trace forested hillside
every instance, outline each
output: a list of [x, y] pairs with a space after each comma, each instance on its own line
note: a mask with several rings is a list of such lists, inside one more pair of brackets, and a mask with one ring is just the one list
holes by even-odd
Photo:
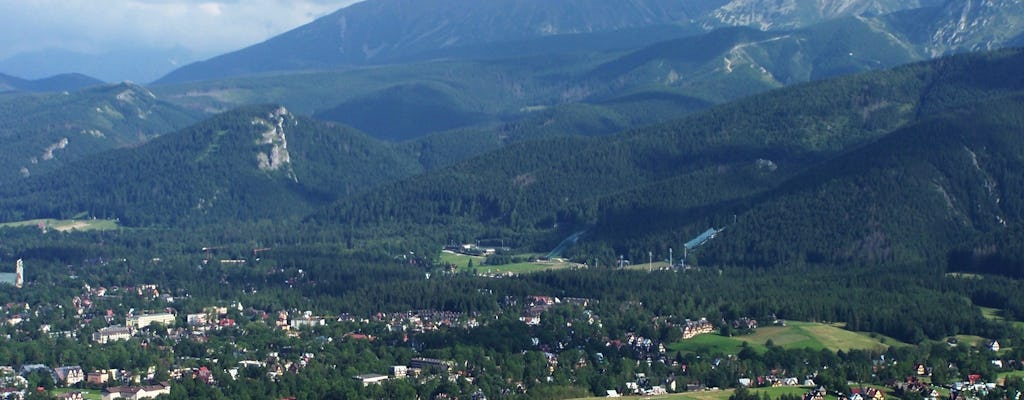
[[[947, 260], [950, 250], [989, 234], [1008, 233], [1024, 219], [1024, 184], [1019, 173], [1023, 167], [1024, 98], [1013, 96], [979, 103], [944, 113], [898, 130], [877, 141], [830, 161], [815, 166], [806, 173], [794, 177], [778, 188], [698, 218], [728, 224], [727, 230], [701, 250], [698, 257], [701, 263], [761, 266], [779, 262], [842, 264], [848, 262], [887, 264], [926, 262], [941, 264]], [[615, 243], [629, 242], [639, 248], [644, 242], [619, 234], [614, 226], [605, 226], [604, 233]], [[679, 228], [697, 233], [706, 226], [706, 222]], [[1019, 254], [1005, 254], [1011, 248], [1001, 247], [994, 251], [1019, 260]], [[1001, 267], [1015, 270], [1021, 267], [1007, 264]], [[739, 214], [735, 222], [729, 220], [729, 214]], [[969, 265], [951, 265], [955, 268], [971, 269]]]
[[[535, 240], [559, 232], [591, 229], [592, 250], [606, 254], [640, 254], [680, 244], [710, 225], [721, 226], [749, 208], [763, 207], [796, 182], [809, 182], [808, 170], [836, 179], [827, 162], [881, 139], [885, 140], [904, 127], [943, 116], [948, 112], [1014, 94], [1024, 86], [1020, 78], [1011, 73], [1024, 54], [1011, 51], [952, 57], [886, 71], [804, 85], [742, 100], [669, 123], [622, 134], [609, 139], [562, 139], [526, 142], [382, 189], [340, 204], [313, 219], [356, 224], [364, 235], [391, 234], [421, 225], [441, 243], [449, 236], [499, 235], [523, 239], [528, 230], [540, 235], [521, 244], [545, 247], [555, 243]], [[871, 190], [887, 194], [885, 176], [893, 171], [891, 167], [875, 178], [868, 169], [856, 170]], [[899, 237], [931, 236], [922, 232], [934, 227], [901, 221], [905, 230]], [[922, 143], [893, 142], [909, 148], [893, 151], [921, 152]], [[967, 113], [963, 124], [974, 124], [973, 118], [1002, 118], [995, 115]], [[773, 263], [788, 259], [788, 255], [775, 254], [757, 262]], [[957, 196], [974, 190], [957, 186], [943, 189]], [[920, 251], [889, 259], [917, 260], [924, 254]], [[1010, 113], [1015, 109], [1010, 97], [998, 112]], [[753, 242], [740, 236], [733, 246], [753, 246]], [[826, 248], [823, 260], [843, 259]], [[899, 213], [886, 202], [881, 203], [887, 215]], [[936, 161], [945, 171], [958, 168]], [[950, 244], [952, 236], [931, 242]], [[835, 168], [836, 175], [855, 167]], [[803, 207], [793, 207], [792, 213], [804, 212]], [[958, 124], [945, 128], [955, 131]]]
[[180, 225], [188, 222], [249, 221], [264, 219], [284, 220], [310, 212], [314, 206], [367, 190], [373, 186], [409, 176], [420, 170], [415, 161], [355, 130], [295, 116], [281, 108], [263, 106], [227, 112], [183, 130], [165, 135], [137, 148], [113, 151], [73, 163], [60, 171], [4, 186], [2, 190], [4, 221], [43, 217], [68, 217], [81, 214], [101, 218], [117, 218], [127, 225]]
[[72, 92], [35, 94], [14, 94], [0, 98], [0, 182], [15, 181], [21, 178], [54, 170], [72, 161], [107, 150], [141, 144], [161, 134], [180, 129], [198, 120], [199, 114], [164, 101], [142, 86], [126, 84], [99, 86]]

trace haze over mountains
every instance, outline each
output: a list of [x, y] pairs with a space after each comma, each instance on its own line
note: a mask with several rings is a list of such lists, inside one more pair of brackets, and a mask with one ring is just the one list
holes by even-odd
[[[254, 46], [178, 69], [148, 87], [131, 84], [90, 86], [97, 82], [77, 76], [60, 86], [8, 78], [0, 103], [0, 221], [83, 215], [117, 220], [129, 227], [182, 227], [238, 221], [278, 221], [284, 229], [330, 231], [351, 247], [406, 240], [430, 248], [453, 238], [502, 237], [539, 252], [575, 232], [586, 232], [575, 254], [583, 256], [627, 254], [635, 258], [653, 248], [666, 249], [711, 226], [729, 228], [700, 256], [709, 261], [757, 267], [785, 263], [923, 262], [975, 254], [972, 245], [993, 236], [1011, 244], [1021, 231], [1022, 109], [1021, 50], [1001, 49], [1021, 42], [1024, 5], [1016, 1], [753, 0], [613, 2], [510, 0], [480, 2], [367, 0]], [[1008, 259], [1021, 259], [1019, 245], [994, 250]], [[62, 86], [57, 93], [26, 93]]]
[[[363, 1], [262, 43], [179, 69], [157, 82], [166, 83], [295, 70], [314, 70], [356, 65], [375, 65], [441, 58], [497, 58], [549, 52], [533, 43], [555, 42], [558, 38], [586, 44], [588, 37], [608, 37], [601, 34], [620, 32], [618, 40], [590, 41], [590, 49], [621, 49], [632, 43], [621, 36], [634, 36], [646, 41], [645, 31], [656, 30], [662, 35], [692, 35], [727, 26], [746, 26], [761, 30], [786, 31], [846, 17], [857, 17], [871, 20], [875, 28], [894, 35], [892, 39], [908, 47], [927, 47], [933, 56], [947, 52], [995, 47], [1020, 33], [1020, 28], [1014, 28], [1012, 15], [1019, 15], [1020, 4], [1012, 1], [978, 1], [794, 0], [783, 1], [749, 0], [684, 1], [640, 0], [612, 3], [581, 1], [506, 0], [481, 3], [453, 3], [441, 0], [425, 1]], [[918, 10], [907, 14], [897, 13], [906, 10]]]

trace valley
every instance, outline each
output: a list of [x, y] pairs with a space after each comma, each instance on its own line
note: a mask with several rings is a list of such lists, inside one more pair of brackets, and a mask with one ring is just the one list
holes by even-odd
[[1006, 400], [1024, 394], [1024, 85], [1020, 1], [793, 0], [630, 1], [615, 5], [576, 1], [499, 0], [484, 2], [364, 0], [248, 47], [179, 68], [154, 82], [107, 84], [77, 73], [33, 81], [0, 74], [0, 392], [18, 398], [315, 399], [567, 399], [624, 396], [724, 400]]

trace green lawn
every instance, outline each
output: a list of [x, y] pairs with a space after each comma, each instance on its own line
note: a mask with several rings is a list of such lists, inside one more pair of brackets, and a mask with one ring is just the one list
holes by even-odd
[[[477, 273], [482, 275], [511, 273], [516, 274], [530, 273], [547, 270], [569, 268], [577, 266], [577, 264], [567, 262], [549, 261], [525, 262], [495, 266], [489, 265], [485, 265], [486, 258], [481, 256], [471, 256], [455, 253], [448, 251], [443, 251], [439, 257], [441, 264], [454, 264], [460, 271], [468, 268], [469, 261], [472, 260]], [[521, 254], [514, 257], [527, 258], [538, 255], [532, 254]]]
[[1015, 370], [1011, 371], [1008, 371], [999, 373], [998, 376], [1001, 378], [1024, 378], [1024, 371], [1020, 370]]
[[[981, 310], [984, 317], [991, 320], [1000, 321], [1008, 321], [1003, 317], [1001, 309], [984, 307], [979, 307]], [[1024, 330], [1024, 322], [1018, 321], [1009, 321], [1011, 325], [1019, 329]]]
[[973, 335], [956, 335], [954, 336], [959, 344], [968, 346], [973, 347], [982, 346], [987, 344], [988, 340], [982, 337]]
[[59, 231], [67, 231], [78, 230], [82, 231], [99, 230], [114, 230], [118, 229], [117, 222], [113, 220], [99, 219], [75, 219], [67, 220], [45, 219], [36, 219], [34, 220], [18, 221], [14, 222], [0, 223], [0, 228], [7, 227], [44, 226], [48, 229]]
[[669, 267], [669, 263], [662, 261], [655, 261], [652, 263], [643, 263], [633, 264], [628, 266], [624, 269], [645, 271], [652, 270], [657, 270]]
[[461, 254], [454, 253], [449, 251], [443, 251], [440, 256], [440, 262], [443, 264], [455, 264], [459, 270], [467, 268], [470, 260], [473, 260], [474, 266], [478, 266], [484, 263], [485, 257], [470, 256]]
[[823, 349], [848, 351], [854, 349], [878, 350], [893, 345], [903, 345], [903, 343], [888, 337], [860, 332], [847, 331], [840, 325], [793, 321], [788, 321], [786, 326], [773, 326], [758, 328], [752, 334], [730, 337], [725, 337], [714, 334], [701, 335], [689, 340], [680, 341], [667, 346], [671, 350], [688, 352], [736, 354], [741, 350], [744, 342], [750, 347], [759, 352], [766, 351], [765, 343], [770, 340], [776, 345], [787, 349], [809, 348], [817, 350]]
[[548, 270], [563, 269], [571, 268], [578, 265], [574, 263], [553, 261], [538, 261], [536, 262], [530, 262], [518, 263], [495, 266], [486, 265], [477, 267], [478, 274], [503, 274], [507, 273], [518, 274], [530, 273]]

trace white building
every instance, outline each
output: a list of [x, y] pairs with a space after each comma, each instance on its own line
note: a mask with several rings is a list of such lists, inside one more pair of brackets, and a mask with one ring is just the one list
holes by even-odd
[[128, 317], [125, 325], [139, 329], [147, 327], [154, 323], [159, 323], [168, 326], [174, 326], [175, 318], [174, 314], [168, 313], [155, 313], [153, 314], [146, 314]]
[[386, 375], [374, 374], [362, 374], [354, 377], [354, 379], [362, 383], [364, 387], [373, 384], [380, 384], [390, 378]]
[[132, 400], [154, 398], [163, 394], [170, 395], [170, 385], [166, 383], [148, 386], [120, 386], [110, 387], [104, 390], [102, 396], [102, 400], [123, 399]]
[[130, 328], [123, 326], [109, 326], [101, 329], [94, 333], [92, 337], [94, 341], [100, 344], [105, 344], [113, 341], [124, 340], [129, 340], [132, 336], [132, 331]]

